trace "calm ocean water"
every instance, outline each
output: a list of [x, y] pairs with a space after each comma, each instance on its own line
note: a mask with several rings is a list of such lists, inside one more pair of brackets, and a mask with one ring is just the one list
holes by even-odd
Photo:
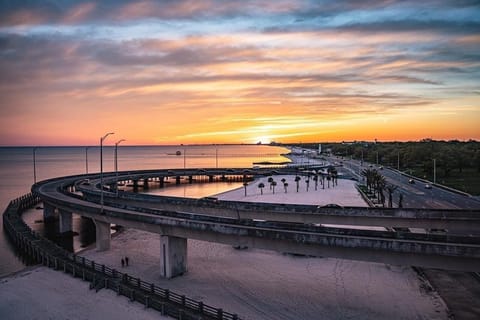
[[[260, 145], [222, 145], [188, 146], [118, 146], [118, 170], [152, 169], [193, 167], [200, 168], [229, 167], [251, 167], [253, 162], [268, 161], [286, 161], [280, 154], [289, 152], [286, 148]], [[37, 181], [60, 176], [85, 173], [87, 169], [91, 173], [100, 171], [100, 147], [38, 147], [35, 151], [36, 177]], [[34, 180], [33, 159], [34, 149], [29, 147], [0, 147], [0, 206], [2, 214], [10, 200], [29, 192]], [[0, 231], [0, 276], [20, 270], [24, 267], [21, 261], [16, 257], [8, 240], [4, 234], [2, 225]], [[193, 197], [201, 197], [220, 192], [230, 186], [201, 186], [197, 185], [186, 189], [182, 187], [175, 190], [168, 190], [168, 194]], [[114, 147], [105, 145], [103, 150], [104, 172], [114, 171]], [[36, 220], [42, 219], [42, 210], [32, 210], [25, 218], [31, 224], [35, 224]], [[76, 216], [74, 220], [74, 231], [78, 231], [86, 222]], [[176, 155], [177, 151], [181, 151], [181, 155]]]

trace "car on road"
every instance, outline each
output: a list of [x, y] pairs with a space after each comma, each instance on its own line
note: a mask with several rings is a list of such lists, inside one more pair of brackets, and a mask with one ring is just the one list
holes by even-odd
[[415, 180], [413, 179], [409, 179], [408, 183], [409, 182], [411, 184], [415, 184]]
[[427, 183], [426, 185], [425, 183], [425, 189], [430, 189], [433, 187], [431, 185]]

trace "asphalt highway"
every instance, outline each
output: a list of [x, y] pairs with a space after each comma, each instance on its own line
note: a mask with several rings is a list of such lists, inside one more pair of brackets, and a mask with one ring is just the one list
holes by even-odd
[[[328, 158], [332, 163], [339, 162], [343, 162], [343, 167], [339, 167], [337, 170], [347, 176], [351, 176], [359, 180], [364, 178], [361, 174], [362, 171], [369, 168], [378, 170], [386, 179], [388, 183], [398, 186], [398, 188], [393, 194], [394, 207], [398, 205], [399, 195], [403, 193], [403, 207], [408, 208], [425, 208], [448, 209], [476, 209], [480, 208], [480, 201], [474, 197], [471, 197], [463, 194], [450, 191], [432, 184], [432, 183], [413, 178], [414, 183], [409, 183], [411, 177], [404, 175], [393, 169], [365, 162], [361, 165], [360, 161], [354, 160], [344, 160], [334, 157]], [[431, 186], [431, 190], [425, 187], [427, 184]]]

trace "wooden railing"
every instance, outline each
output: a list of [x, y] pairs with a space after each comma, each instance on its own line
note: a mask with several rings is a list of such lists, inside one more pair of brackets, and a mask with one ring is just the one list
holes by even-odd
[[167, 315], [177, 319], [187, 320], [192, 319], [216, 319], [235, 320], [240, 319], [237, 315], [224, 311], [220, 308], [213, 307], [174, 292], [144, 281], [101, 264], [69, 252], [35, 232], [21, 218], [22, 213], [40, 202], [40, 198], [30, 193], [11, 201], [3, 215], [3, 221], [4, 229], [22, 256], [29, 262], [38, 263], [53, 269], [62, 271], [82, 280], [90, 282], [90, 289], [98, 291], [103, 288], [111, 289], [121, 295], [128, 297], [132, 301], [136, 301], [144, 304], [146, 308], [150, 308], [160, 311], [162, 315]]

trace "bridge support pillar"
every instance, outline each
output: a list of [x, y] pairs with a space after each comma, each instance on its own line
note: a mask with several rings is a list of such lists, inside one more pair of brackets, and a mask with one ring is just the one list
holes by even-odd
[[53, 220], [55, 216], [55, 207], [49, 204], [45, 203], [44, 204], [44, 208], [43, 212], [44, 222], [47, 222]]
[[143, 187], [145, 191], [146, 190], [149, 189], [149, 185], [148, 178], [145, 178], [143, 183]]
[[180, 184], [180, 179], [181, 177], [180, 176], [176, 176], [176, 183], [177, 185]]
[[187, 238], [183, 238], [177, 237], [160, 235], [160, 264], [162, 276], [166, 278], [170, 278], [184, 274], [187, 270]]
[[110, 242], [111, 238], [110, 227], [110, 223], [105, 222], [97, 220], [94, 220], [95, 225], [96, 229], [96, 250], [99, 251], [105, 251], [110, 249]]
[[134, 192], [138, 192], [138, 180], [133, 180], [133, 188]]
[[62, 235], [64, 233], [71, 232], [72, 230], [72, 212], [67, 211], [62, 209], [60, 209], [59, 212], [59, 231]]
[[193, 176], [189, 176], [188, 178], [189, 184], [192, 184], [193, 182]]
[[163, 176], [159, 178], [160, 180], [160, 188], [163, 188], [164, 186], [164, 177]]
[[213, 182], [214, 180], [214, 176], [212, 175], [210, 175], [208, 176], [209, 182]]

